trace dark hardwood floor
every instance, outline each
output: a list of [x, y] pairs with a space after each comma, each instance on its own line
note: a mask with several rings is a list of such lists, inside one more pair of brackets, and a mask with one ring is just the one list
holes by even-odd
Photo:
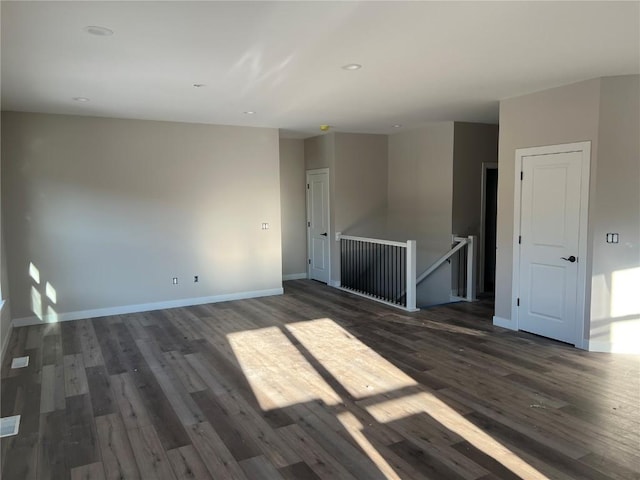
[[[408, 314], [308, 281], [285, 282], [285, 296], [272, 297], [14, 329], [2, 370], [1, 416], [22, 415], [20, 434], [2, 439], [2, 478], [7, 480], [38, 479], [385, 479], [640, 479], [640, 358], [632, 356], [588, 353], [551, 340], [492, 327], [490, 301], [443, 306]], [[12, 356], [30, 355], [29, 367], [10, 370]]]

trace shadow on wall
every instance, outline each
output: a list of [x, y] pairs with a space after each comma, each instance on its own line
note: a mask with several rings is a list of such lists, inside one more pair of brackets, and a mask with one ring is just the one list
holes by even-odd
[[590, 342], [610, 343], [615, 353], [640, 353], [640, 295], [638, 295], [638, 287], [640, 283], [640, 266], [614, 271], [609, 274], [603, 273], [592, 276], [592, 304], [597, 305], [591, 316], [591, 323]]

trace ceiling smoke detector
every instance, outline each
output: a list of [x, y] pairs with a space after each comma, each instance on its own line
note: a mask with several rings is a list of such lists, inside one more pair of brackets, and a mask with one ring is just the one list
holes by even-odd
[[99, 26], [88, 26], [83, 29], [88, 33], [95, 36], [109, 36], [113, 35], [114, 31], [110, 29], [105, 27]]
[[362, 68], [362, 65], [354, 63], [353, 63], [342, 66], [342, 69], [351, 71], [358, 70]]

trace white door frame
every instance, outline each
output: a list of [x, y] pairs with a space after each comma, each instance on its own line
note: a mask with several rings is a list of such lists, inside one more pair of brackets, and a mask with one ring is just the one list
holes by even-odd
[[516, 330], [519, 330], [519, 308], [516, 301], [520, 296], [520, 245], [519, 238], [521, 230], [521, 174], [523, 170], [523, 159], [528, 156], [546, 155], [559, 153], [582, 152], [582, 162], [580, 226], [578, 253], [576, 313], [576, 328], [574, 345], [585, 350], [588, 346], [588, 341], [584, 339], [584, 328], [586, 311], [587, 275], [587, 249], [589, 186], [591, 155], [591, 141], [517, 149], [515, 157], [514, 215], [512, 297], [511, 319]]
[[498, 169], [498, 163], [494, 162], [482, 162], [481, 187], [481, 199], [480, 206], [481, 210], [480, 221], [479, 255], [478, 276], [479, 283], [478, 286], [478, 291], [483, 293], [485, 288], [484, 279], [485, 247], [485, 239], [486, 201], [486, 186], [487, 170], [492, 169]]
[[[331, 225], [331, 196], [330, 175], [329, 168], [321, 168], [315, 169], [306, 170], [305, 179], [307, 186], [309, 183], [309, 175], [312, 174], [327, 173], [327, 186], [329, 194], [327, 197], [327, 211], [328, 233], [327, 237], [328, 245], [328, 278], [327, 285], [331, 285], [331, 239], [333, 238], [330, 231]], [[311, 266], [309, 261], [311, 249], [311, 240], [310, 229], [308, 224], [310, 216], [309, 210], [310, 206], [309, 197], [309, 189], [305, 187], [306, 195], [306, 219], [307, 225], [306, 229], [307, 235], [307, 279], [311, 279]]]

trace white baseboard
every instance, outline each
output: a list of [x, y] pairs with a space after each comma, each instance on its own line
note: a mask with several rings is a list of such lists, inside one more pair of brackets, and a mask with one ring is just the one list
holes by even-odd
[[328, 285], [332, 287], [339, 288], [341, 287], [341, 282], [338, 280], [330, 280], [328, 284]]
[[41, 319], [36, 316], [26, 317], [13, 319], [12, 324], [15, 327], [34, 325], [44, 323], [53, 323], [83, 319], [142, 312], [149, 311], [182, 307], [235, 300], [263, 297], [283, 294], [283, 288], [273, 288], [275, 289], [239, 292], [227, 294], [203, 297], [181, 299], [163, 302], [121, 306], [82, 311], [68, 312], [45, 316]]
[[513, 322], [508, 319], [496, 316], [493, 316], [493, 325], [512, 330], [517, 330]]
[[308, 278], [308, 274], [305, 272], [302, 273], [288, 274], [282, 276], [283, 281], [306, 279]]
[[585, 349], [591, 352], [613, 353], [622, 354], [640, 354], [640, 345], [636, 341], [634, 344], [628, 343], [615, 343], [600, 341], [585, 341], [586, 344]]
[[583, 339], [582, 340], [574, 344], [576, 348], [588, 351], [589, 349], [589, 340]]

